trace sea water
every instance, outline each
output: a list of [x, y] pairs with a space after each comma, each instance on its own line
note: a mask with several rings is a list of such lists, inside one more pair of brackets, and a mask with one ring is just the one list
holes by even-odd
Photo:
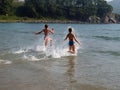
[[[42, 67], [47, 68], [48, 71], [53, 72], [59, 73], [64, 76], [67, 66], [63, 66], [68, 63], [67, 61], [72, 59], [74, 63], [71, 67], [74, 67], [75, 71], [71, 71], [75, 80], [80, 83], [83, 83], [95, 85], [102, 86], [109, 89], [109, 88], [113, 89], [118, 90], [120, 89], [120, 40], [120, 25], [118, 24], [68, 24], [52, 23], [48, 23], [48, 24], [50, 28], [54, 28], [55, 32], [54, 34], [50, 34], [50, 37], [53, 38], [53, 44], [54, 45], [45, 47], [44, 44], [44, 34], [36, 35], [35, 36], [35, 32], [37, 32], [43, 29], [45, 23], [0, 23], [0, 67], [2, 71], [0, 72], [5, 72], [6, 68], [3, 67], [6, 65], [10, 65], [11, 68], [13, 68], [13, 65], [20, 65], [21, 67], [26, 63], [40, 68], [39, 65], [44, 62], [45, 66]], [[69, 48], [68, 45], [68, 40], [64, 41], [65, 36], [68, 32], [68, 27], [72, 27], [77, 38], [81, 43], [80, 47], [76, 42], [77, 53], [75, 54], [71, 54], [67, 52]], [[16, 80], [11, 75], [8, 78], [8, 76], [3, 79], [1, 75], [0, 78], [1, 80], [1, 77], [3, 82], [0, 82], [0, 87], [4, 86], [4, 82], [8, 82], [7, 81], [6, 79], [11, 78], [11, 80]], [[37, 61], [39, 63], [33, 63]], [[13, 72], [14, 74], [14, 71], [10, 71]], [[24, 69], [26, 68], [21, 68]]]

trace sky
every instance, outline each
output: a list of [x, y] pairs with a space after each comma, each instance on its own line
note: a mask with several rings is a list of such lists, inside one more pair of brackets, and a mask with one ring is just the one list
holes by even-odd
[[109, 2], [112, 1], [114, 0], [112, 0], [105, 0]]
[[21, 1], [25, 1], [23, 0], [18, 0]]

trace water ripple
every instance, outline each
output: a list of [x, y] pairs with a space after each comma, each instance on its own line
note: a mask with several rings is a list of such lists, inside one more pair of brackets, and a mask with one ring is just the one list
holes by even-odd
[[103, 36], [93, 36], [93, 37], [102, 39], [107, 40], [111, 40], [120, 41], [120, 37], [115, 37]]

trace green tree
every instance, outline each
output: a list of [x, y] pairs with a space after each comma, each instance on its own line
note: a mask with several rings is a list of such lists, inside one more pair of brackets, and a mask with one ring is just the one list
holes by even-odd
[[0, 0], [0, 15], [6, 15], [10, 14], [11, 8], [12, 8], [12, 4], [13, 0]]
[[97, 15], [100, 17], [106, 16], [108, 14], [106, 13], [111, 13], [113, 9], [112, 6], [108, 5], [106, 1], [102, 0], [98, 0], [97, 3], [97, 9], [98, 7]]
[[[30, 12], [25, 12], [23, 13], [29, 17], [38, 17], [36, 18], [45, 17], [49, 17], [53, 18], [64, 17], [67, 19], [76, 20], [80, 20], [84, 21], [88, 19], [89, 16], [97, 16], [102, 17], [106, 15], [108, 15], [106, 14], [112, 12], [112, 7], [110, 5], [109, 6], [105, 0], [25, 0], [25, 8], [28, 8], [23, 10], [27, 10]], [[29, 15], [32, 14], [31, 16]], [[21, 11], [23, 11], [22, 9]]]

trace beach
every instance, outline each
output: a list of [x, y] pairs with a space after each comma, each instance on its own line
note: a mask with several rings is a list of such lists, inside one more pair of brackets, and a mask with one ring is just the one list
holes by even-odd
[[[44, 34], [36, 35], [35, 36], [35, 32], [37, 32], [44, 28], [45, 23], [13, 23], [0, 23], [0, 90], [120, 90], [120, 77], [119, 79], [120, 73], [120, 47], [119, 49], [120, 43], [120, 24], [93, 24], [59, 23], [47, 23], [49, 27], [55, 29], [55, 34], [50, 34], [50, 37], [53, 38], [53, 43], [52, 47], [48, 46], [49, 47], [44, 47]], [[75, 43], [77, 52], [73, 54], [68, 53], [68, 40], [64, 41], [65, 36], [68, 32], [68, 27], [72, 27], [77, 38], [82, 44], [80, 47], [77, 43]]]
[[[54, 66], [52, 66], [52, 63], [56, 61], [54, 60], [50, 60], [52, 61], [47, 60], [38, 62], [16, 62], [11, 65], [6, 65], [0, 66], [0, 71], [1, 75], [0, 76], [1, 80], [0, 85], [0, 90], [111, 90], [98, 85], [93, 85], [89, 84], [81, 83], [75, 79], [74, 75], [75, 71], [74, 72], [75, 66], [74, 68], [75, 61], [70, 58], [72, 58], [74, 57], [65, 57], [67, 58], [63, 58], [63, 60], [57, 60], [62, 63], [60, 64], [62, 65], [58, 65], [54, 64]], [[61, 68], [61, 72], [59, 72], [55, 69], [58, 67]], [[56, 67], [56, 68], [51, 69], [52, 67]], [[64, 61], [64, 65], [62, 64]], [[70, 60], [67, 60], [68, 59]]]

